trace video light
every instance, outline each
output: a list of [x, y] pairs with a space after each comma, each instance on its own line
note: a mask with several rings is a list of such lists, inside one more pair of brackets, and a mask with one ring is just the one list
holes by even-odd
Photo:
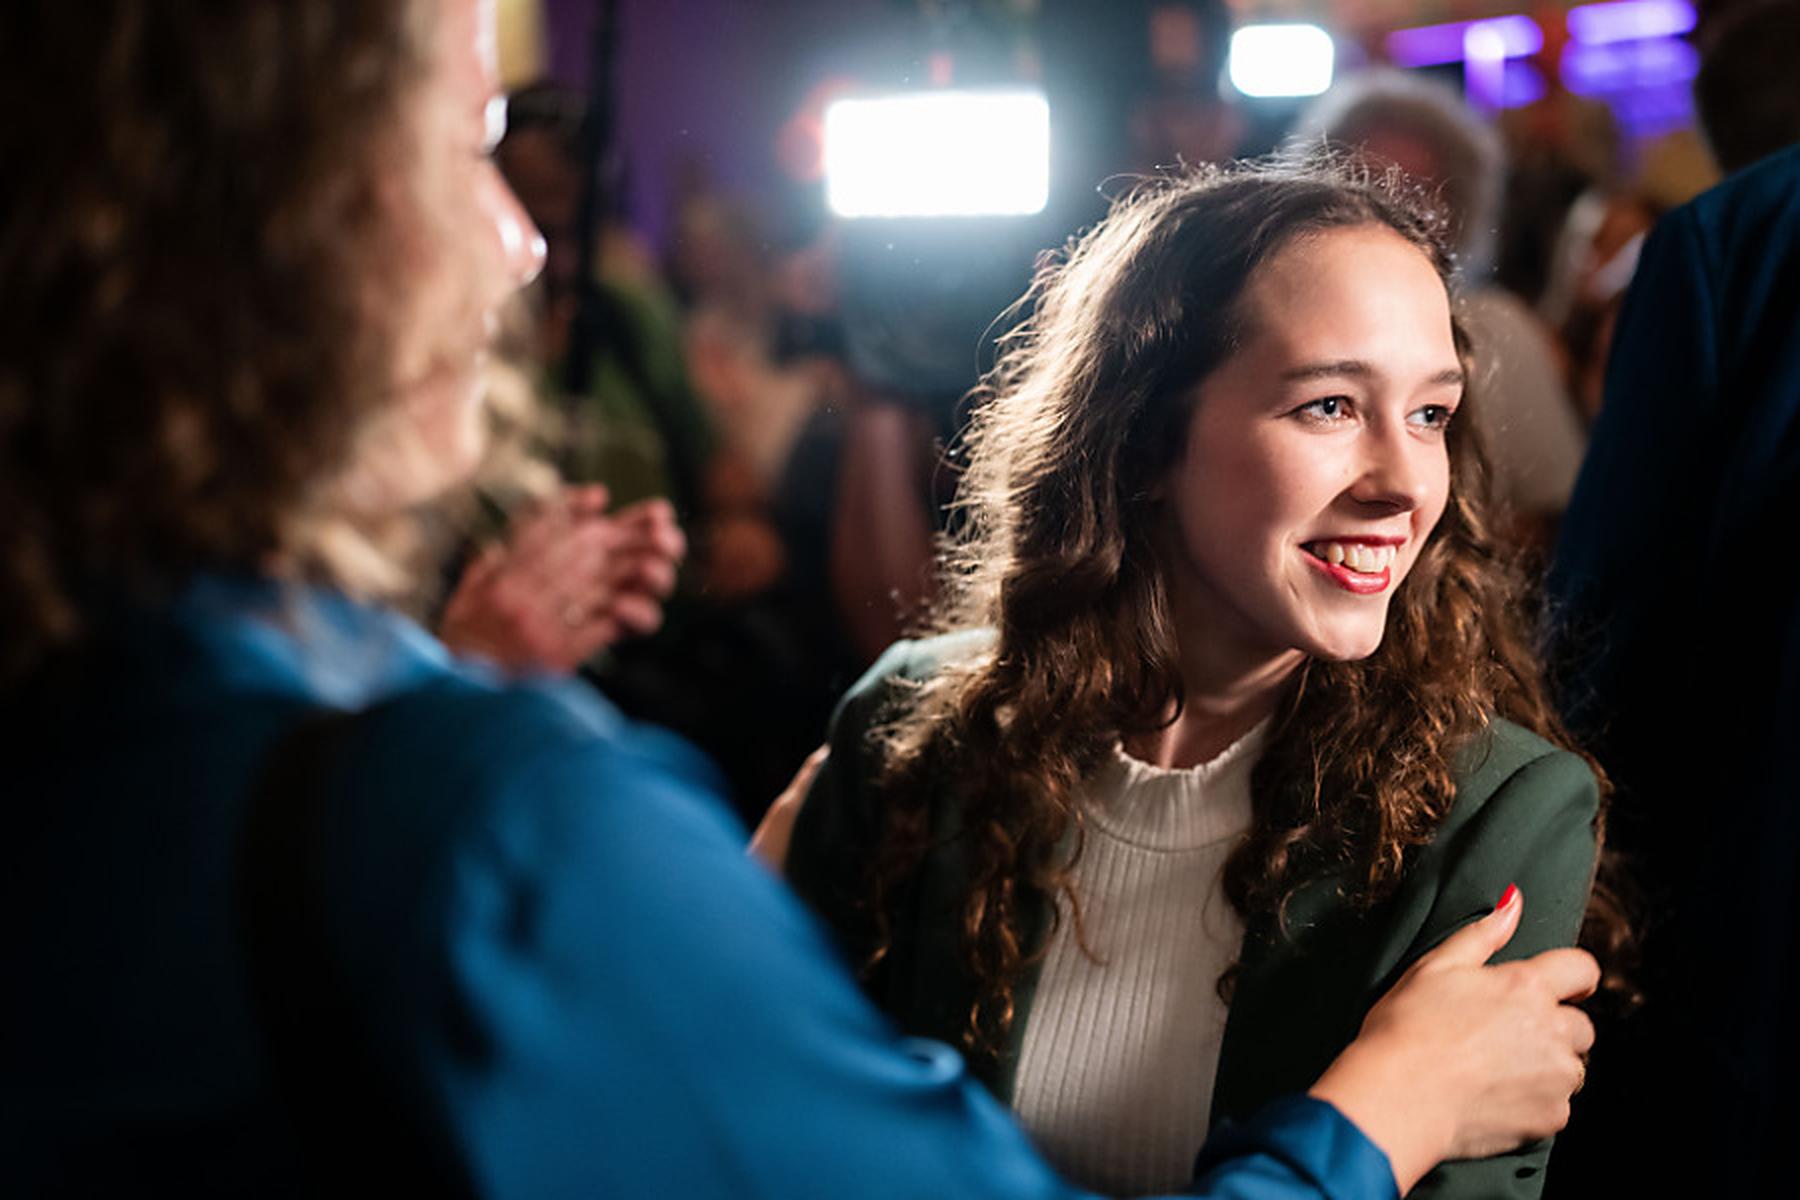
[[927, 217], [1029, 215], [1045, 208], [1049, 191], [1049, 106], [1037, 91], [969, 91], [947, 90], [838, 101], [827, 107], [824, 118], [824, 162], [828, 205], [842, 217]]
[[1233, 86], [1243, 95], [1256, 98], [1316, 96], [1331, 87], [1336, 49], [1328, 32], [1313, 24], [1245, 25], [1233, 33], [1229, 46], [1228, 76]]

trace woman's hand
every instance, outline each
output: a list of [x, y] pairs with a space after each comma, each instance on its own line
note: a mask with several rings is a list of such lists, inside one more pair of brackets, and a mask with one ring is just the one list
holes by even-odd
[[748, 852], [778, 874], [783, 873], [793, 828], [815, 776], [829, 756], [829, 745], [822, 745], [810, 754], [789, 784], [770, 806], [750, 840]]
[[601, 649], [628, 635], [648, 635], [661, 625], [663, 600], [671, 592], [686, 543], [666, 500], [648, 500], [607, 515], [607, 489], [597, 485], [571, 489], [514, 519], [505, 541], [490, 547], [465, 570], [445, 610], [439, 636], [456, 652], [483, 656], [513, 670], [571, 671]]
[[1593, 957], [1578, 949], [1556, 949], [1517, 963], [1485, 965], [1517, 930], [1524, 900], [1515, 888], [1491, 915], [1461, 930], [1417, 961], [1369, 1013], [1359, 1035], [1309, 1093], [1336, 1106], [1387, 1153], [1403, 1194], [1440, 1160], [1492, 1155], [1555, 1133], [1567, 1123], [1569, 1098], [1581, 1084], [1594, 1033], [1588, 1017], [1569, 1003], [1592, 995], [1600, 976]]

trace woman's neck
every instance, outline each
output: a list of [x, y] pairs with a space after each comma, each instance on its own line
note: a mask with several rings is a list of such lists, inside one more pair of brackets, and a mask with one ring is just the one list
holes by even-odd
[[1297, 650], [1254, 665], [1227, 666], [1192, 662], [1184, 656], [1183, 671], [1184, 698], [1179, 715], [1166, 727], [1126, 739], [1125, 748], [1133, 757], [1156, 766], [1179, 770], [1211, 761], [1274, 713], [1285, 687], [1305, 659]]

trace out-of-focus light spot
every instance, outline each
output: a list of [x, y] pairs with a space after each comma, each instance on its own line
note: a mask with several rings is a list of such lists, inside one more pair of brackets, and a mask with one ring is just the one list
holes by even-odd
[[1570, 9], [1566, 15], [1566, 26], [1572, 39], [1590, 46], [1673, 36], [1690, 32], [1696, 26], [1696, 12], [1689, 0], [1616, 0], [1616, 2], [1581, 5]]
[[498, 0], [495, 6], [495, 47], [502, 87], [509, 92], [541, 78], [546, 74], [543, 0]]
[[1531, 63], [1511, 61], [1506, 64], [1502, 87], [1501, 106], [1505, 108], [1515, 108], [1535, 104], [1548, 94], [1548, 84], [1543, 74]]
[[1507, 52], [1507, 45], [1503, 36], [1489, 24], [1477, 22], [1471, 25], [1464, 33], [1464, 73], [1465, 97], [1476, 107], [1490, 112], [1498, 109], [1502, 103]]
[[1531, 17], [1520, 14], [1479, 20], [1400, 29], [1388, 35], [1384, 43], [1388, 56], [1395, 64], [1405, 67], [1421, 67], [1456, 62], [1464, 59], [1469, 36], [1472, 32], [1485, 41], [1492, 35], [1503, 49], [1502, 58], [1524, 57], [1536, 53], [1543, 45], [1543, 31]]
[[1691, 126], [1693, 122], [1691, 91], [1687, 83], [1673, 83], [1623, 94], [1608, 101], [1625, 131], [1633, 137], [1641, 138], [1652, 137], [1672, 130]]
[[1049, 192], [1049, 108], [1043, 94], [1033, 91], [938, 91], [887, 97], [838, 100], [825, 109], [824, 160], [828, 204], [835, 214], [846, 217], [911, 217], [1025, 215], [1043, 210]]
[[1233, 33], [1230, 44], [1227, 74], [1232, 84], [1242, 95], [1259, 98], [1319, 95], [1331, 86], [1336, 51], [1331, 36], [1322, 28], [1309, 24], [1246, 25]]
[[1656, 38], [1612, 44], [1571, 44], [1565, 49], [1561, 62], [1561, 77], [1570, 91], [1580, 95], [1596, 95], [1640, 89], [1655, 89], [1692, 80], [1698, 69], [1698, 53], [1692, 46], [1677, 38]]

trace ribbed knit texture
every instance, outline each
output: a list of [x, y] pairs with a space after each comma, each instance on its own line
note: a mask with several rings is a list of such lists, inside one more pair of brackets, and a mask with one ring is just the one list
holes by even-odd
[[1082, 952], [1067, 910], [1052, 940], [1026, 1024], [1013, 1096], [1014, 1108], [1048, 1159], [1073, 1181], [1103, 1193], [1121, 1194], [1172, 1191], [1189, 1182], [1195, 1157], [1205, 1137], [1227, 1008], [1217, 991], [1219, 977], [1240, 951], [1243, 925], [1222, 894], [1222, 865], [1250, 820], [1250, 774], [1266, 740], [1266, 721], [1207, 764], [1186, 770], [1161, 770], [1118, 753], [1091, 784], [1087, 839], [1073, 879], [1095, 961]]

